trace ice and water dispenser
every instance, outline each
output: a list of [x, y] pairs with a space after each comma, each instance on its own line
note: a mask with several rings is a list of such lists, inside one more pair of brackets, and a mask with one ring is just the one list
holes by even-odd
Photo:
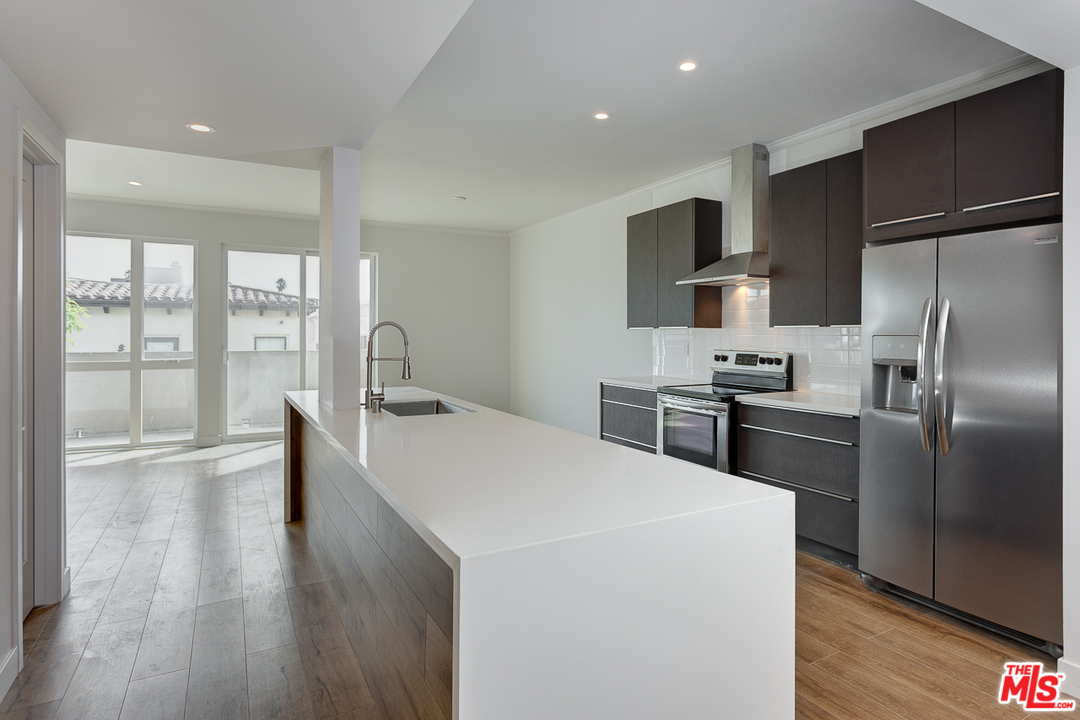
[[872, 385], [872, 400], [874, 408], [887, 410], [917, 413], [916, 385], [917, 377], [919, 336], [872, 336], [872, 360], [873, 364]]

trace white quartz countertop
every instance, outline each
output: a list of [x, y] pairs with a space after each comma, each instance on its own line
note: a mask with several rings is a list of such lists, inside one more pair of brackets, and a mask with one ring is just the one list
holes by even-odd
[[639, 376], [637, 377], [609, 378], [599, 378], [599, 383], [627, 386], [650, 390], [655, 390], [659, 387], [664, 386], [673, 386], [695, 384], [709, 384], [709, 381], [694, 381], [683, 378], [678, 378], [662, 376]]
[[286, 392], [286, 399], [344, 454], [345, 458], [453, 567], [463, 557], [543, 543], [782, 496], [786, 491], [669, 458], [656, 456], [417, 388], [386, 388], [387, 401], [442, 397], [478, 412], [400, 418], [385, 411], [377, 415], [364, 410], [330, 410], [319, 404], [317, 391]]
[[806, 410], [824, 413], [857, 417], [860, 413], [860, 397], [818, 392], [798, 391], [753, 394], [737, 397], [738, 403]]

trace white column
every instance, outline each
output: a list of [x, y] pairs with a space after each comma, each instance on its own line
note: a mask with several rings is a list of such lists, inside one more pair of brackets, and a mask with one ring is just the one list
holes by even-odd
[[361, 353], [359, 268], [360, 262], [360, 184], [361, 152], [334, 146], [327, 154], [321, 168], [320, 218], [319, 399], [322, 404], [332, 409], [355, 409], [361, 405], [361, 382], [364, 358]]
[[1058, 662], [1059, 672], [1066, 674], [1064, 691], [1080, 698], [1080, 377], [1076, 372], [1080, 367], [1080, 279], [1080, 66], [1066, 72], [1064, 134], [1064, 156], [1063, 213], [1064, 233], [1062, 251], [1063, 257], [1063, 497], [1064, 647], [1067, 655]]

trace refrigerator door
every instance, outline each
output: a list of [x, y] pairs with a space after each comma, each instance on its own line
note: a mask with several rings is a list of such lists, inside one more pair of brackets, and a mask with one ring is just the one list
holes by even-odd
[[1036, 637], [1062, 644], [1062, 412], [1060, 382], [1062, 329], [1061, 225], [1052, 225], [945, 238], [939, 240], [939, 303], [949, 300], [950, 310], [943, 340], [941, 373], [948, 452], [937, 457], [936, 601]]
[[[935, 318], [937, 241], [933, 239], [865, 249], [863, 255], [862, 397], [860, 427], [859, 567], [864, 572], [929, 598], [933, 596], [934, 566], [934, 474], [936, 449], [931, 425], [928, 431], [930, 451], [924, 449], [922, 420], [911, 402], [906, 408], [895, 400], [895, 392], [886, 393], [884, 385], [891, 382], [890, 391], [899, 389], [914, 397], [910, 374], [900, 383], [900, 367], [885, 361], [904, 355], [915, 357], [913, 341], [930, 325], [927, 345], [931, 347]], [[932, 375], [932, 353], [927, 350], [920, 366], [929, 392]], [[875, 337], [879, 338], [878, 346], [890, 351], [874, 353]], [[926, 422], [932, 422], [933, 410], [930, 399]], [[928, 318], [923, 312], [927, 299], [931, 299]], [[907, 345], [900, 353], [894, 350], [900, 341]]]

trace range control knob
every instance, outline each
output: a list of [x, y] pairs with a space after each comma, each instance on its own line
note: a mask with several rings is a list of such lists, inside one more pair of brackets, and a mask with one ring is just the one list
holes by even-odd
[[759, 364], [763, 364], [762, 365], [766, 363], [766, 359], [763, 357], [759, 357]]
[[767, 358], [767, 364], [773, 364], [776, 362], [775, 359], [770, 357], [771, 358]]
[[719, 362], [721, 362], [727, 359], [722, 356], [717, 354], [718, 355], [714, 355], [714, 361]]
[[727, 355], [720, 355], [719, 358], [721, 362], [727, 362], [729, 358]]

